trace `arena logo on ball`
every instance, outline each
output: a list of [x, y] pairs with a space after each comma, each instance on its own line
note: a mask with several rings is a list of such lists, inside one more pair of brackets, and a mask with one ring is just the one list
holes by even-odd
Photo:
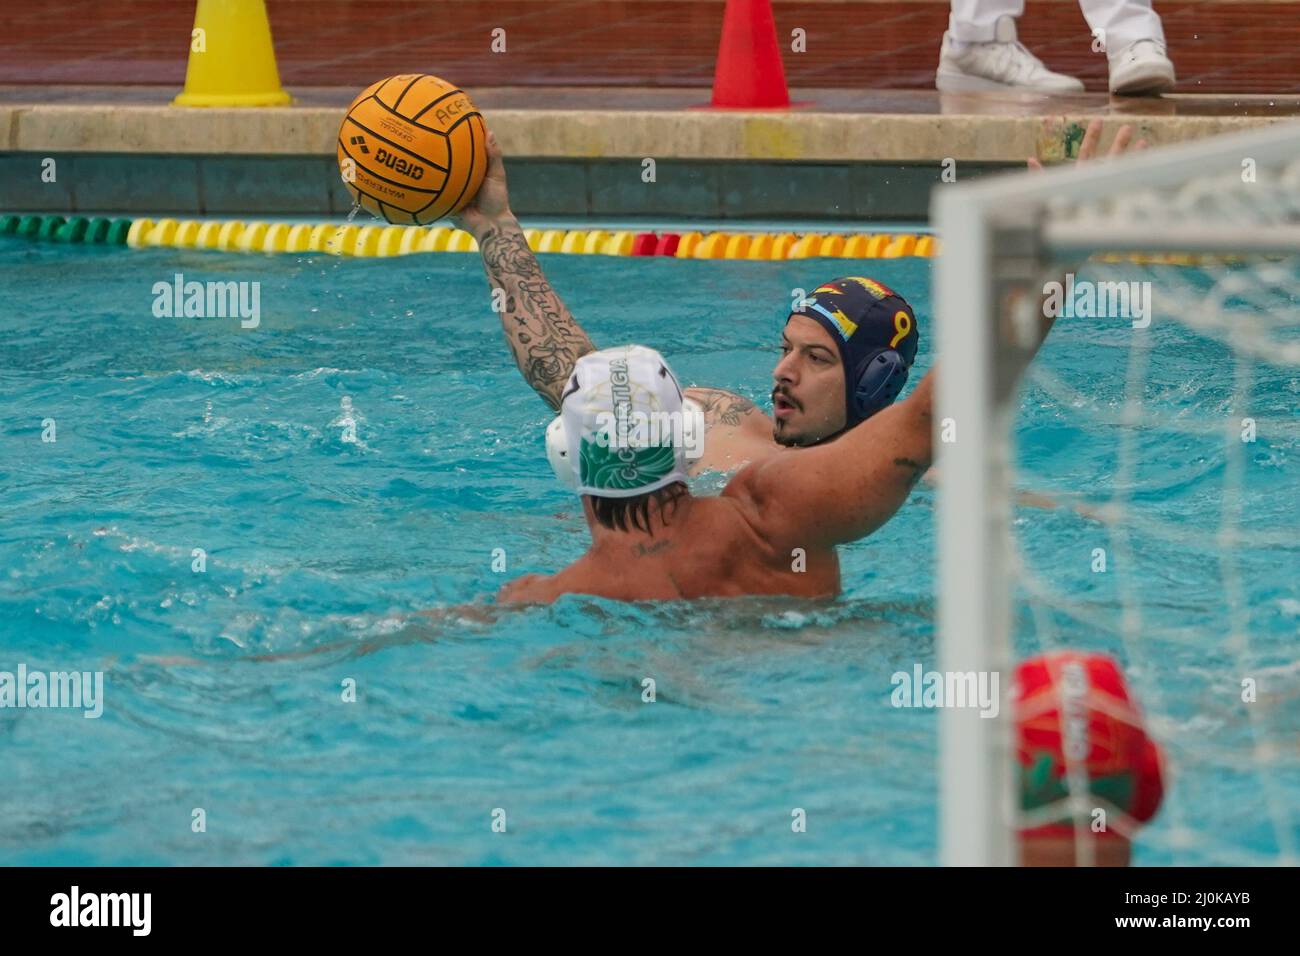
[[162, 280], [154, 284], [151, 291], [154, 298], [152, 309], [153, 315], [158, 318], [217, 318], [238, 317], [242, 328], [257, 328], [260, 323], [260, 281], [186, 281], [182, 273], [176, 273], [171, 284]]
[[898, 671], [891, 676], [891, 683], [894, 687], [891, 696], [891, 705], [895, 707], [942, 708], [979, 708], [981, 718], [995, 718], [1000, 710], [999, 673], [995, 671], [965, 672], [953, 672], [925, 671], [921, 663], [915, 663], [912, 672]]
[[407, 161], [381, 147], [377, 149], [375, 160], [399, 174], [408, 176], [412, 179], [418, 180], [422, 178], [425, 172], [424, 168], [413, 162]]

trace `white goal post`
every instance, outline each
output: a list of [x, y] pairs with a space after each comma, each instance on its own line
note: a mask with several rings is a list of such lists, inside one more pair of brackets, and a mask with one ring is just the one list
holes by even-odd
[[[938, 494], [938, 652], [941, 671], [1001, 673], [1002, 714], [1010, 715], [1008, 696], [1013, 669], [1011, 595], [1016, 566], [1011, 544], [1012, 444], [1009, 433], [1017, 407], [1017, 384], [1008, 357], [1034, 340], [1044, 275], [1054, 263], [1108, 253], [1294, 256], [1300, 253], [1300, 123], [1291, 122], [1075, 166], [936, 187], [931, 218], [942, 246], [934, 276], [938, 376], [935, 424], [940, 478]], [[1017, 802], [1012, 719], [983, 719], [974, 708], [947, 708], [940, 714], [940, 862], [945, 865], [1008, 865], [1014, 863]], [[1285, 361], [1296, 362], [1298, 344], [1263, 339], [1254, 342], [1256, 356], [1286, 348]], [[946, 420], [956, 427], [954, 441], [939, 441]]]

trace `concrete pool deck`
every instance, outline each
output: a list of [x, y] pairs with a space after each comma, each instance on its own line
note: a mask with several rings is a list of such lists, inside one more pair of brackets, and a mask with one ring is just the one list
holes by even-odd
[[[1124, 98], [1088, 93], [1070, 96], [946, 94], [931, 90], [794, 89], [792, 109], [779, 111], [711, 110], [708, 89], [502, 88], [472, 89], [472, 97], [498, 134], [508, 155], [555, 158], [642, 158], [816, 162], [938, 162], [947, 157], [978, 162], [1021, 162], [1028, 154], [1053, 159], [1054, 139], [1043, 134], [1044, 121], [1077, 122], [1101, 115], [1134, 124], [1155, 146], [1300, 116], [1300, 96], [1186, 94], [1154, 98]], [[119, 86], [53, 87], [0, 86], [0, 146], [11, 152], [51, 151], [268, 155], [333, 155], [337, 130], [355, 89], [330, 87], [297, 89], [293, 107], [188, 110], [168, 105], [176, 90], [166, 87]]]
[[[1064, 97], [942, 94], [932, 90], [793, 89], [796, 107], [782, 111], [719, 111], [702, 108], [710, 96], [707, 88], [488, 87], [471, 91], [507, 154], [513, 201], [521, 215], [676, 216], [731, 219], [791, 215], [812, 218], [925, 218], [930, 190], [948, 164], [957, 178], [1022, 167], [1025, 157], [1061, 160], [1092, 116], [1113, 118], [1107, 134], [1126, 121], [1154, 146], [1300, 117], [1300, 96], [1184, 95], [1137, 99], [1088, 93]], [[48, 86], [0, 85], [0, 211], [163, 210], [179, 213], [339, 214], [351, 207], [334, 165], [336, 133], [354, 88], [294, 88], [295, 104], [284, 108], [184, 109], [168, 105], [177, 89], [158, 86]], [[48, 157], [64, 172], [49, 183], [40, 174]], [[642, 182], [643, 160], [656, 160], [655, 183]]]

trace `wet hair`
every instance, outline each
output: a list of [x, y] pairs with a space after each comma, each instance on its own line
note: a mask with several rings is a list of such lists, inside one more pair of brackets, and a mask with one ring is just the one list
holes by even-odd
[[675, 510], [677, 501], [687, 493], [686, 483], [678, 481], [646, 494], [626, 498], [590, 497], [593, 513], [598, 523], [604, 527], [626, 532], [635, 528], [653, 535], [653, 528], [650, 521], [649, 510], [652, 501], [658, 505], [661, 515], [665, 515], [665, 523], [668, 514]]

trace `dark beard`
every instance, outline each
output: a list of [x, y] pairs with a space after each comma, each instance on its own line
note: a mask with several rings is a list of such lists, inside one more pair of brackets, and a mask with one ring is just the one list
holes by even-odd
[[785, 435], [774, 429], [773, 436], [774, 442], [784, 447], [810, 447], [814, 445], [819, 444], [821, 440], [813, 441], [808, 441], [800, 437]]
[[774, 442], [784, 447], [814, 447], [832, 441], [848, 429], [845, 429], [814, 440], [808, 440], [798, 437], [782, 434], [774, 427], [773, 436]]

